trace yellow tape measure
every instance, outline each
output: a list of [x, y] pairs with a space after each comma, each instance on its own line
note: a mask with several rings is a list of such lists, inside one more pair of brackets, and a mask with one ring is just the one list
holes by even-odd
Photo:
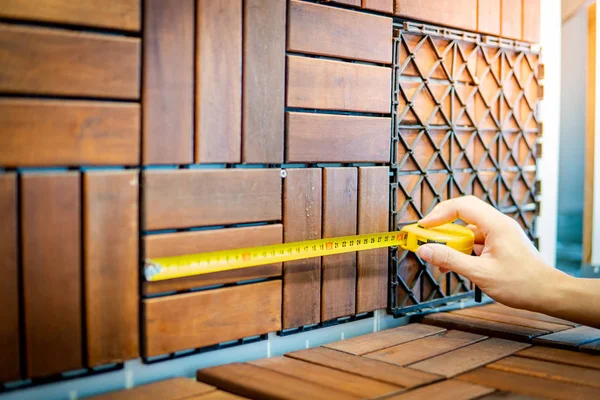
[[403, 249], [416, 252], [421, 245], [428, 243], [438, 243], [446, 245], [467, 254], [472, 253], [474, 235], [472, 231], [462, 226], [452, 223], [429, 229], [422, 228], [417, 224], [407, 225], [399, 231], [328, 238], [238, 249], [150, 259], [146, 260], [144, 272], [147, 281], [154, 281], [165, 280], [263, 265], [331, 255], [350, 252], [397, 246]]

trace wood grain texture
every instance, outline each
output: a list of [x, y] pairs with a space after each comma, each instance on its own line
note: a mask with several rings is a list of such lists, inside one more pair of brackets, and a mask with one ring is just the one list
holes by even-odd
[[96, 97], [120, 99], [138, 99], [140, 95], [140, 39], [134, 38], [74, 32], [60, 29], [17, 26], [0, 23], [0, 57], [3, 61], [3, 67], [0, 71], [0, 92], [17, 93]]
[[562, 325], [566, 325], [574, 327], [580, 326], [579, 324], [543, 314], [526, 310], [517, 309], [505, 306], [499, 303], [494, 303], [479, 307], [479, 309], [494, 313], [499, 314], [514, 316], [525, 318], [533, 320], [547, 322]]
[[530, 0], [501, 0], [501, 36], [507, 38], [520, 40], [522, 36], [522, 13], [523, 9], [522, 5], [522, 1], [532, 1]]
[[108, 0], [100, 2], [93, 0], [80, 0], [76, 2], [68, 0], [38, 0], [34, 2], [21, 0], [4, 0], [0, 12], [0, 17], [10, 19], [77, 25], [132, 31], [140, 31], [140, 2], [135, 0]]
[[[568, 350], [537, 346], [533, 346], [516, 353], [515, 356], [524, 357], [564, 364], [572, 365], [589, 368], [600, 369], [600, 357], [592, 355]], [[583, 347], [579, 349], [583, 352]]]
[[538, 43], [540, 42], [541, 28], [541, 0], [523, 0], [523, 27], [522, 40], [529, 42]]
[[523, 326], [551, 332], [557, 332], [572, 328], [571, 326], [529, 319], [527, 318], [489, 312], [478, 308], [479, 307], [470, 308], [454, 311], [451, 313], [454, 314], [461, 315], [486, 320], [506, 323], [514, 325]]
[[[323, 168], [323, 216], [322, 237], [326, 238], [357, 234], [357, 168]], [[355, 314], [356, 300], [356, 252], [327, 256], [322, 258], [321, 318], [324, 321]]]
[[362, 8], [381, 12], [391, 14], [393, 13], [393, 0], [362, 0]]
[[395, 0], [395, 14], [406, 18], [415, 19], [431, 23], [438, 24], [474, 31], [477, 29], [477, 0]]
[[288, 55], [287, 60], [286, 103], [288, 107], [315, 109], [381, 113], [390, 114], [391, 68], [384, 67]]
[[140, 105], [111, 102], [78, 101], [5, 98], [0, 100], [0, 125], [2, 129], [1, 137], [3, 144], [0, 148], [0, 165], [13, 166], [96, 165], [134, 165], [139, 163], [140, 123]]
[[217, 391], [214, 387], [194, 380], [190, 378], [178, 377], [142, 385], [126, 390], [119, 391], [97, 396], [90, 397], [90, 400], [154, 400], [158, 399], [165, 400], [180, 400], [192, 398], [192, 396], [200, 396]]
[[600, 354], [600, 339], [599, 339], [581, 346], [580, 346], [579, 350], [585, 352], [591, 353]]
[[458, 331], [451, 330], [406, 343], [387, 348], [365, 355], [367, 357], [388, 363], [403, 366], [409, 365], [432, 357], [440, 355], [480, 341], [487, 338], [484, 336]]
[[392, 19], [373, 15], [294, 0], [290, 0], [289, 5], [287, 50], [292, 52], [325, 55], [349, 59], [391, 64], [392, 54]]
[[592, 2], [587, 10], [587, 22], [586, 77], [587, 90], [586, 99], [585, 145], [584, 204], [583, 214], [582, 263], [592, 264], [592, 239], [594, 222], [594, 183], [595, 148], [596, 100], [596, 46], [597, 38], [596, 3]]
[[279, 169], [230, 169], [202, 170], [188, 169], [190, 170], [144, 171], [144, 200], [145, 229], [149, 230], [232, 224], [250, 222], [273, 221], [281, 219], [281, 181]]
[[496, 391], [493, 393], [480, 398], [482, 400], [539, 400], [539, 398], [537, 397], [526, 395], [511, 392], [501, 391]]
[[21, 232], [25, 327], [24, 338], [26, 346], [27, 377], [42, 377], [83, 367], [82, 344], [82, 303], [81, 260], [80, 179], [79, 174], [75, 172], [64, 172], [60, 173], [29, 173], [21, 176]]
[[187, 349], [202, 347], [242, 338], [281, 330], [281, 281], [271, 281], [260, 283], [143, 300], [145, 344], [144, 356], [154, 356]]
[[286, 162], [374, 162], [389, 163], [390, 155], [390, 140], [391, 118], [385, 118], [306, 113], [286, 112], [286, 139]]
[[445, 331], [445, 329], [416, 323], [396, 328], [370, 334], [359, 336], [349, 339], [324, 345], [325, 347], [356, 355], [361, 355], [415, 340]]
[[[283, 208], [284, 242], [290, 242], [306, 240], [320, 239], [322, 230], [322, 169], [316, 168], [312, 169], [287, 169], [287, 176], [284, 180], [283, 189]], [[321, 257], [292, 261], [284, 263], [283, 280], [283, 308], [282, 323], [284, 329], [313, 324], [320, 322], [321, 298]]]
[[242, 63], [242, 0], [225, 0], [221, 1], [197, 1], [196, 38], [196, 121], [195, 144], [195, 163], [235, 163], [241, 161]]
[[500, 30], [501, 21], [500, 20], [501, 0], [478, 0], [477, 19], [477, 32], [486, 33], [497, 36], [500, 36], [501, 31]]
[[185, 164], [193, 162], [192, 151], [194, 103], [194, 0], [183, 0], [172, 3], [159, 0], [147, 0], [144, 5], [143, 76], [143, 145], [142, 156], [144, 164]]
[[[282, 243], [282, 233], [283, 229], [281, 224], [270, 225], [185, 232], [160, 234], [145, 236], [143, 240], [146, 258], [166, 257], [208, 252]], [[281, 263], [266, 265], [198, 275], [183, 278], [149, 282], [143, 282], [144, 295], [153, 294], [190, 289], [200, 287], [277, 276], [281, 276], [282, 270]]]
[[508, 356], [529, 346], [530, 345], [496, 338], [491, 338], [458, 349], [411, 365], [410, 368], [445, 376], [449, 378], [498, 360]]
[[353, 355], [343, 352], [322, 347], [318, 347], [285, 354], [286, 356], [296, 359], [316, 364], [372, 379], [405, 388], [411, 388], [431, 383], [441, 379], [440, 376], [397, 366], [364, 357]]
[[[359, 167], [358, 172], [358, 234], [389, 232], [389, 167]], [[387, 304], [388, 266], [388, 248], [357, 252], [357, 277], [356, 314], [386, 308]]]
[[409, 392], [385, 398], [391, 400], [408, 400], [431, 399], [441, 399], [468, 400], [478, 398], [481, 396], [492, 393], [494, 389], [461, 381], [451, 380], [437, 383], [413, 390]]
[[0, 238], [0, 273], [3, 277], [0, 281], [0, 302], [3, 306], [0, 310], [0, 319], [2, 323], [0, 327], [0, 371], [0, 382], [6, 382], [20, 379], [21, 369], [20, 347], [19, 286], [18, 231], [18, 212], [17, 177], [16, 173], [2, 173], [0, 177]]
[[542, 336], [534, 339], [534, 343], [552, 347], [567, 348], [575, 348], [581, 345], [600, 339], [600, 330], [585, 326], [581, 326], [575, 328]]
[[224, 365], [197, 370], [197, 381], [208, 383], [228, 392], [251, 398], [260, 398], [276, 400], [302, 400], [306, 399], [325, 400], [338, 399], [342, 400], [351, 399], [359, 399], [359, 397], [312, 383], [250, 364], [231, 363]]
[[249, 362], [251, 364], [313, 383], [346, 393], [357, 396], [364, 399], [371, 399], [392, 394], [402, 390], [401, 387], [393, 385], [335, 369], [328, 368], [323, 366], [286, 357], [271, 357]]
[[83, 203], [84, 219], [83, 223], [84, 252], [85, 310], [87, 345], [87, 363], [90, 367], [121, 362], [139, 356], [138, 307], [138, 205], [139, 173], [135, 170], [107, 172], [84, 172], [83, 190]]
[[283, 163], [284, 96], [285, 82], [286, 0], [245, 0], [244, 5], [243, 71], [242, 120], [242, 161], [246, 163]]
[[217, 390], [204, 395], [197, 396], [193, 396], [189, 398], [186, 398], [186, 400], [243, 400], [248, 398], [239, 396], [223, 391]]

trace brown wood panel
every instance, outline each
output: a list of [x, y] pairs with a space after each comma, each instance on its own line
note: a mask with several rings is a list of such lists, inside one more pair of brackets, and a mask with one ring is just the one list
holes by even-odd
[[265, 358], [250, 362], [251, 364], [313, 383], [354, 395], [364, 399], [371, 399], [392, 394], [403, 390], [400, 386], [393, 385], [361, 376], [303, 361], [286, 357], [272, 357], [270, 358]]
[[139, 356], [138, 331], [138, 207], [139, 173], [135, 169], [126, 171], [90, 172], [84, 173], [83, 190], [83, 209], [85, 305], [86, 334], [87, 338], [87, 365], [92, 367], [104, 364], [118, 363]]
[[142, 156], [144, 164], [185, 164], [193, 162], [192, 153], [194, 102], [194, 0], [185, 0], [173, 2], [167, 2], [160, 0], [148, 0], [144, 3], [143, 72], [143, 145]]
[[246, 0], [244, 3], [243, 26], [244, 31], [243, 48], [242, 143], [242, 161], [246, 163], [283, 163], [284, 98], [285, 68], [286, 0]]
[[134, 165], [139, 163], [140, 121], [140, 105], [106, 102], [4, 98], [0, 100], [0, 126], [2, 126], [2, 140], [3, 144], [0, 148], [0, 164], [8, 166], [98, 165]]
[[496, 391], [489, 395], [479, 398], [482, 400], [539, 400], [538, 397], [531, 396], [515, 393], [503, 391]]
[[332, 2], [342, 4], [357, 6], [360, 6], [361, 4], [361, 0], [332, 0]]
[[553, 317], [543, 314], [535, 312], [508, 307], [499, 303], [487, 304], [489, 305], [481, 306], [479, 309], [498, 314], [509, 315], [540, 321], [563, 325], [566, 325], [574, 327], [579, 326], [579, 324], [561, 319]]
[[113, 392], [102, 395], [91, 397], [90, 400], [154, 400], [158, 399], [165, 400], [177, 400], [188, 399], [193, 396], [201, 396], [216, 391], [215, 387], [194, 380], [189, 378], [179, 377], [141, 385], [130, 389]]
[[281, 219], [281, 181], [279, 169], [227, 169], [205, 170], [188, 169], [189, 170], [144, 171], [143, 199], [144, 205], [145, 229], [149, 230], [230, 224], [250, 222], [273, 221]]
[[260, 398], [278, 400], [296, 400], [313, 399], [317, 400], [346, 399], [359, 399], [359, 397], [312, 383], [250, 364], [231, 363], [224, 365], [197, 370], [197, 379], [226, 391], [251, 398]]
[[217, 390], [204, 395], [197, 396], [193, 396], [184, 400], [242, 400], [248, 398], [239, 396], [223, 391]]
[[593, 200], [594, 192], [593, 188], [594, 176], [595, 149], [596, 97], [596, 35], [596, 3], [593, 1], [587, 9], [587, 41], [586, 82], [587, 86], [586, 103], [585, 140], [585, 149], [584, 198], [582, 244], [582, 263], [591, 264], [592, 260], [592, 241], [594, 214]]
[[454, 314], [461, 315], [480, 319], [506, 323], [514, 325], [529, 327], [550, 332], [557, 332], [572, 328], [571, 326], [547, 322], [543, 321], [533, 320], [527, 318], [501, 314], [497, 314], [492, 312], [488, 312], [477, 307], [471, 308], [454, 311], [451, 313]]
[[287, 50], [292, 52], [325, 55], [349, 59], [391, 64], [392, 54], [392, 19], [368, 14], [300, 1], [294, 0], [289, 1]]
[[522, 36], [522, 13], [523, 9], [522, 5], [522, 1], [532, 1], [530, 0], [501, 0], [501, 36], [507, 38], [520, 40]]
[[2, 278], [0, 282], [0, 302], [3, 306], [0, 310], [0, 319], [2, 323], [0, 327], [0, 368], [0, 382], [18, 380], [21, 374], [20, 343], [19, 290], [18, 229], [18, 220], [17, 175], [13, 173], [2, 173], [0, 177], [0, 223], [0, 271]]
[[224, 0], [220, 1], [197, 1], [196, 17], [196, 105], [195, 162], [200, 163], [235, 163], [241, 161], [242, 65], [242, 0]]
[[487, 338], [484, 336], [458, 331], [451, 330], [410, 342], [387, 348], [365, 355], [367, 357], [389, 363], [403, 366], [411, 364], [452, 351], [457, 349], [480, 341]]
[[424, 323], [440, 326], [450, 329], [455, 329], [493, 337], [498, 337], [510, 340], [514, 340], [522, 342], [529, 342], [535, 337], [540, 336], [548, 332], [548, 331], [515, 325], [500, 322], [490, 321], [454, 314], [444, 313], [436, 313], [425, 316], [422, 321]]
[[451, 380], [437, 383], [405, 393], [385, 398], [388, 400], [403, 400], [436, 399], [442, 399], [465, 400], [474, 399], [487, 394], [494, 392], [494, 389], [461, 381]]
[[65, 30], [0, 24], [0, 54], [3, 60], [3, 67], [0, 71], [0, 92], [55, 95], [101, 97], [120, 99], [138, 99], [140, 95], [139, 91], [140, 59], [140, 38], [135, 38], [75, 32]]
[[496, 36], [500, 36], [500, 20], [501, 0], [478, 0], [477, 17], [477, 32], [486, 33]]
[[473, 383], [501, 390], [513, 392], [526, 395], [548, 398], [569, 400], [574, 399], [597, 399], [598, 395], [598, 390], [594, 388], [575, 384], [534, 377], [486, 368], [480, 368], [457, 377], [459, 380]]
[[21, 176], [21, 232], [25, 327], [24, 337], [26, 348], [27, 377], [41, 377], [83, 367], [82, 344], [82, 303], [81, 262], [80, 175], [74, 171], [60, 173], [28, 173]]
[[440, 380], [440, 376], [397, 366], [364, 357], [353, 355], [343, 352], [322, 347], [318, 347], [285, 354], [288, 357], [308, 362], [339, 370], [388, 383], [399, 387], [410, 388], [420, 386]]
[[[600, 369], [600, 357], [588, 354], [567, 350], [546, 347], [538, 346], [533, 346], [516, 353], [517, 356], [530, 358], [577, 366], [591, 368]], [[583, 347], [579, 350], [583, 351]]]
[[596, 353], [596, 354], [600, 353], [600, 340], [595, 340], [595, 341], [588, 343], [584, 345], [580, 346], [580, 351], [582, 351], [592, 353]]
[[529, 42], [540, 43], [541, 27], [541, 0], [523, 0], [523, 27], [522, 40]]
[[[287, 174], [283, 184], [283, 208], [284, 242], [290, 242], [317, 239], [321, 239], [322, 223], [322, 169], [286, 169]], [[321, 298], [321, 257], [292, 261], [284, 263], [283, 292], [283, 328], [285, 329], [313, 324], [320, 322]]]
[[271, 281], [259, 283], [143, 300], [145, 344], [144, 356], [154, 356], [182, 350], [206, 346], [237, 339], [281, 330], [281, 281]]
[[528, 344], [519, 343], [497, 338], [491, 338], [458, 349], [411, 365], [411, 368], [448, 377], [455, 376], [506, 357], [529, 346]]
[[[326, 238], [357, 234], [357, 168], [323, 168], [323, 216], [322, 237]], [[356, 305], [356, 252], [327, 256], [322, 258], [321, 318], [324, 321], [355, 314]]]
[[393, 13], [393, 0], [362, 0], [362, 8], [381, 12], [390, 14]]
[[575, 328], [542, 336], [534, 339], [534, 343], [552, 347], [567, 348], [575, 348], [581, 345], [600, 339], [600, 330], [585, 326], [581, 326]]
[[415, 340], [445, 331], [443, 328], [415, 323], [396, 328], [370, 334], [359, 336], [341, 341], [328, 344], [323, 347], [325, 347], [356, 355], [361, 355]]
[[389, 163], [390, 157], [390, 140], [391, 118], [386, 118], [290, 112], [285, 114], [287, 119], [286, 130], [286, 162], [374, 162]]
[[[358, 234], [389, 232], [389, 167], [359, 167], [358, 172]], [[357, 252], [357, 277], [356, 314], [386, 308], [387, 304], [388, 262], [389, 257], [387, 248]]]
[[404, 17], [423, 21], [438, 24], [474, 31], [477, 29], [477, 0], [395, 0], [395, 14]]
[[80, 0], [75, 2], [70, 0], [35, 0], [37, 1], [7, 0], [2, 3], [0, 11], [0, 17], [9, 19], [78, 25], [133, 31], [140, 31], [140, 2], [136, 0], [105, 0], [101, 2], [93, 0]]
[[297, 56], [287, 56], [286, 105], [290, 107], [331, 110], [384, 113], [390, 114], [391, 76], [391, 68], [384, 67]]
[[600, 371], [588, 368], [562, 364], [547, 361], [518, 357], [508, 357], [488, 365], [487, 368], [543, 378], [589, 386], [600, 388]]
[[[145, 258], [168, 257], [212, 251], [226, 250], [282, 243], [282, 224], [273, 224], [271, 225], [173, 233], [150, 235], [144, 237]], [[205, 286], [235, 282], [268, 277], [281, 276], [282, 270], [281, 263], [198, 275], [183, 278], [149, 282], [143, 282], [144, 294], [154, 294], [177, 290], [183, 290]]]

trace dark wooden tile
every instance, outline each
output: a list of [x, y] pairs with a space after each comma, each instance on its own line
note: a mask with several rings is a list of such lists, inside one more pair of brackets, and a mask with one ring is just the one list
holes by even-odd
[[188, 378], [179, 377], [141, 385], [131, 389], [114, 392], [92, 397], [89, 400], [180, 400], [194, 398], [193, 396], [201, 396], [216, 391], [215, 387]]
[[588, 343], [584, 345], [580, 346], [580, 351], [592, 353], [596, 354], [600, 354], [600, 340], [595, 340], [595, 341]]
[[577, 347], [594, 341], [600, 339], [600, 329], [597, 329], [585, 326], [581, 326], [572, 329], [545, 335], [534, 339], [534, 343], [551, 347], [568, 348], [577, 348]]
[[528, 318], [490, 312], [484, 310], [477, 307], [453, 311], [452, 314], [454, 314], [491, 321], [499, 322], [542, 330], [550, 332], [557, 332], [572, 328], [572, 326], [547, 322]]
[[470, 383], [453, 380], [447, 380], [442, 382], [437, 383], [420, 388], [415, 389], [408, 392], [385, 398], [391, 400], [408, 400], [431, 399], [442, 399], [465, 400], [479, 398], [484, 395], [492, 393], [494, 389]]
[[497, 314], [509, 315], [539, 321], [547, 322], [555, 324], [571, 326], [574, 327], [579, 326], [579, 324], [561, 319], [553, 317], [543, 314], [526, 310], [522, 310], [509, 307], [503, 305], [499, 303], [494, 303], [478, 307], [479, 311], [480, 310]]

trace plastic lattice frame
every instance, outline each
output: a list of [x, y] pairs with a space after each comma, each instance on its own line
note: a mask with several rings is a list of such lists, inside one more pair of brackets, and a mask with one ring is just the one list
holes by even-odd
[[[393, 45], [392, 173], [390, 203], [390, 225], [397, 228], [420, 219], [442, 200], [470, 194], [475, 195], [519, 221], [531, 239], [537, 244], [535, 222], [539, 209], [539, 183], [535, 180], [542, 128], [539, 121], [538, 104], [542, 96], [540, 50], [530, 44], [407, 22], [395, 27]], [[393, 249], [391, 254], [389, 311], [397, 316], [472, 296], [473, 288], [469, 281], [454, 273], [440, 274], [438, 270], [426, 264], [413, 253]]]

